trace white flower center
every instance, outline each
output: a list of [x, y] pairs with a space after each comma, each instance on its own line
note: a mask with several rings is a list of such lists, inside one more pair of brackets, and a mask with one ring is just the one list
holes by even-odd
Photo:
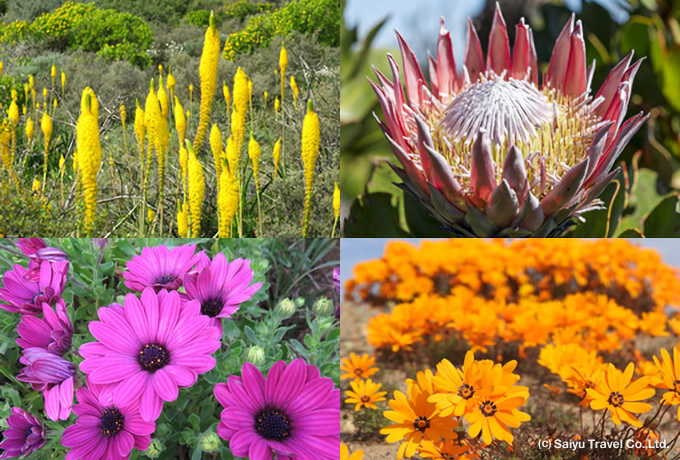
[[533, 85], [525, 81], [513, 79], [505, 80], [501, 77], [475, 83], [457, 95], [445, 110], [440, 125], [443, 131], [452, 137], [455, 142], [474, 143], [481, 128], [485, 128], [493, 144], [497, 146], [514, 144], [518, 141], [529, 143], [537, 134], [540, 127], [552, 121], [553, 117], [552, 105], [546, 96]]

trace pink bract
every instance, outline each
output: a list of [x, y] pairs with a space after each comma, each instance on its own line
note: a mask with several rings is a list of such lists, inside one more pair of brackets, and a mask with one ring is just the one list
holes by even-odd
[[[393, 167], [402, 180], [401, 188], [410, 193], [438, 220], [444, 229], [457, 236], [558, 236], [588, 210], [600, 209], [603, 203], [597, 198], [619, 170], [610, 171], [624, 148], [647, 118], [641, 113], [624, 122], [633, 82], [641, 61], [632, 64], [632, 53], [615, 66], [598, 92], [591, 95], [591, 83], [594, 67], [586, 64], [584, 33], [581, 23], [572, 16], [557, 39], [547, 71], [540, 80], [532, 30], [523, 20], [516, 26], [516, 36], [512, 55], [504, 19], [497, 4], [486, 58], [472, 23], [468, 21], [468, 33], [462, 72], [457, 71], [450, 35], [442, 19], [435, 57], [429, 57], [429, 87], [413, 51], [397, 33], [403, 64], [403, 77], [395, 60], [388, 54], [392, 80], [376, 70], [378, 83], [371, 82], [383, 110], [385, 121], [377, 119], [402, 167]], [[406, 96], [401, 88], [405, 80]]]
[[0, 442], [0, 450], [3, 450], [0, 459], [17, 458], [21, 456], [26, 458], [34, 451], [42, 447], [46, 442], [44, 428], [37, 418], [30, 413], [20, 408], [13, 407], [7, 421], [8, 428], [2, 432], [2, 442]]
[[198, 374], [211, 370], [217, 364], [211, 354], [220, 348], [220, 333], [218, 329], [210, 325], [210, 318], [200, 314], [200, 304], [194, 300], [181, 304], [178, 292], [163, 290], [156, 294], [152, 288], [146, 288], [139, 299], [133, 294], [126, 295], [124, 306], [116, 304], [100, 308], [98, 312], [100, 320], [90, 322], [89, 329], [97, 341], [82, 345], [78, 351], [85, 359], [79, 366], [93, 384], [104, 385], [101, 395], [120, 407], [138, 402], [142, 419], [153, 422], [160, 415], [164, 401], [174, 401], [178, 395], [178, 387], [190, 387], [196, 382]]
[[76, 368], [72, 363], [57, 355], [53, 354], [42, 348], [29, 348], [24, 350], [19, 362], [25, 365], [17, 376], [17, 380], [30, 383], [33, 389], [42, 391], [45, 399], [45, 408], [48, 418], [54, 421], [59, 420], [66, 420], [70, 415], [72, 407]]
[[135, 404], [125, 407], [117, 406], [110, 400], [103, 401], [96, 385], [89, 385], [90, 389], [83, 387], [79, 388], [76, 393], [78, 401], [73, 410], [79, 417], [74, 424], [65, 429], [62, 439], [63, 446], [71, 448], [64, 459], [69, 460], [128, 459], [133, 448], [143, 451], [150, 446], [150, 436], [155, 430], [155, 423], [144, 421], [139, 414], [139, 407]]
[[146, 247], [142, 249], [142, 254], [134, 256], [132, 260], [127, 263], [127, 271], [123, 272], [124, 283], [130, 290], [141, 291], [150, 286], [157, 292], [162, 289], [175, 290], [182, 286], [182, 280], [185, 274], [191, 270], [198, 264], [205, 264], [207, 257], [202, 251], [194, 255], [196, 245], [184, 245], [170, 249], [166, 246]]
[[275, 363], [265, 379], [260, 371], [250, 363], [244, 364], [241, 376], [229, 376], [227, 383], [218, 383], [214, 390], [215, 396], [224, 408], [217, 431], [222, 438], [230, 442], [229, 447], [234, 455], [255, 460], [271, 460], [276, 452], [277, 459], [324, 460], [337, 460], [340, 446], [340, 394], [330, 379], [321, 377], [318, 368], [307, 364], [300, 358], [287, 365], [283, 360]]
[[213, 325], [221, 328], [221, 323], [217, 318], [230, 318], [238, 309], [240, 304], [251, 298], [254, 293], [258, 291], [263, 283], [257, 283], [249, 286], [254, 274], [250, 267], [250, 260], [240, 258], [228, 263], [224, 254], [220, 253], [215, 256], [210, 264], [197, 273], [187, 274], [184, 279], [184, 284], [187, 299], [199, 301], [201, 308], [201, 314], [214, 318]]
[[53, 305], [59, 298], [65, 286], [68, 269], [68, 261], [50, 263], [44, 260], [40, 264], [38, 280], [33, 280], [28, 277], [29, 270], [19, 265], [14, 265], [13, 270], [6, 272], [3, 278], [4, 288], [0, 288], [0, 299], [9, 304], [0, 304], [0, 308], [13, 312], [17, 312], [23, 314], [38, 315], [43, 312], [42, 303]]

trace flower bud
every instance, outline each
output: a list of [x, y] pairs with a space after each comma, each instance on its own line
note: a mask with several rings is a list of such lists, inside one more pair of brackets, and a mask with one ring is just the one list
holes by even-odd
[[152, 438], [149, 447], [144, 451], [144, 455], [149, 458], [159, 458], [161, 454], [165, 449], [163, 443], [160, 439], [156, 438]]
[[200, 438], [200, 442], [201, 448], [204, 452], [208, 453], [215, 452], [220, 448], [221, 443], [220, 439], [216, 433], [212, 432], [208, 432], [203, 434]]
[[296, 307], [300, 308], [304, 306], [305, 302], [305, 299], [301, 297], [299, 297], [295, 299], [295, 303]]
[[321, 297], [314, 303], [313, 310], [316, 316], [320, 316], [323, 317], [333, 315], [335, 309], [332, 301], [325, 297]]
[[93, 241], [93, 245], [100, 250], [104, 250], [109, 243], [109, 239], [107, 238], [94, 238]]
[[277, 305], [276, 310], [283, 319], [287, 319], [294, 315], [296, 307], [295, 303], [289, 299], [284, 299]]
[[265, 359], [265, 354], [264, 350], [260, 347], [255, 345], [248, 348], [245, 359], [249, 362], [256, 366], [256, 367], [264, 363]]

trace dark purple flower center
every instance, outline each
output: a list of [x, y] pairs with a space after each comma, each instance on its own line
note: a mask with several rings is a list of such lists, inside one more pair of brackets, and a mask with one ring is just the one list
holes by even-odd
[[488, 401], [483, 401], [480, 405], [480, 409], [483, 415], [487, 417], [490, 417], [495, 415], [497, 411], [497, 408], [495, 403], [487, 400]]
[[222, 309], [224, 304], [220, 298], [211, 298], [202, 302], [201, 307], [201, 313], [210, 317], [216, 317], [220, 313]]
[[124, 417], [116, 407], [103, 409], [101, 420], [99, 425], [101, 434], [111, 437], [113, 437], [123, 429], [124, 425]]
[[157, 278], [154, 284], [163, 285], [169, 284], [175, 281], [176, 281], [177, 277], [174, 275], [164, 275], [158, 278]]
[[44, 298], [45, 294], [43, 291], [41, 291], [37, 293], [32, 297], [32, 299], [31, 303], [34, 304], [36, 303], [36, 299], [39, 297], [43, 296]]
[[157, 344], [146, 344], [139, 352], [138, 361], [144, 370], [155, 372], [168, 364], [170, 355], [168, 350], [164, 346]]
[[255, 418], [255, 427], [260, 436], [268, 440], [282, 441], [290, 436], [290, 420], [283, 412], [275, 409], [265, 409], [265, 410], [257, 414]]

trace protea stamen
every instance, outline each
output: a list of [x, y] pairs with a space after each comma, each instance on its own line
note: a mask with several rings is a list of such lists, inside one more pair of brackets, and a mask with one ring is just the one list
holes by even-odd
[[429, 57], [429, 89], [414, 54], [397, 32], [403, 62], [406, 95], [402, 89], [401, 70], [389, 54], [392, 81], [377, 70], [378, 84], [371, 82], [383, 110], [385, 122], [378, 120], [403, 168], [393, 167], [404, 183], [399, 185], [414, 195], [451, 233], [468, 236], [525, 235], [545, 236], [561, 234], [573, 219], [585, 211], [601, 207], [598, 197], [618, 171], [609, 172], [620, 153], [647, 117], [640, 114], [623, 123], [631, 92], [632, 83], [641, 61], [631, 64], [632, 53], [615, 67], [598, 93], [593, 97], [590, 87], [595, 64], [587, 68], [582, 24], [572, 16], [558, 38], [547, 70], [539, 82], [537, 59], [531, 29], [522, 19], [516, 29], [516, 38], [512, 55], [504, 19], [497, 4], [486, 60], [473, 24], [469, 21], [463, 73], [458, 73], [453, 55], [450, 35], [441, 22], [436, 58]]

